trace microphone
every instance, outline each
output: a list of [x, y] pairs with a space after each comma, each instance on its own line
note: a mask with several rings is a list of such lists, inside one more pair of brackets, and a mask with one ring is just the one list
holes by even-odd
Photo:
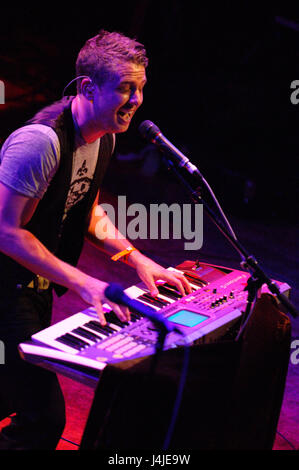
[[142, 303], [136, 300], [129, 297], [124, 291], [120, 285], [113, 283], [108, 285], [105, 289], [104, 293], [107, 299], [117, 304], [123, 305], [147, 318], [159, 328], [164, 330], [164, 332], [169, 333], [173, 331], [182, 335], [184, 333], [178, 328], [161, 315], [156, 312], [153, 308], [146, 306]]
[[162, 134], [160, 130], [152, 121], [146, 120], [141, 123], [139, 127], [139, 131], [143, 138], [152, 143], [158, 146], [161, 151], [169, 155], [180, 167], [184, 167], [190, 174], [196, 174], [202, 178], [201, 174], [195, 165], [191, 163], [187, 157], [179, 150]]

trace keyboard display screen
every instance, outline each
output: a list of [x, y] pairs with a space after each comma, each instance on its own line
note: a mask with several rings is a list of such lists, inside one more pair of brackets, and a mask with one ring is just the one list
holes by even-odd
[[168, 321], [178, 324], [182, 326], [193, 327], [199, 324], [205, 320], [210, 317], [187, 310], [181, 310], [167, 318]]

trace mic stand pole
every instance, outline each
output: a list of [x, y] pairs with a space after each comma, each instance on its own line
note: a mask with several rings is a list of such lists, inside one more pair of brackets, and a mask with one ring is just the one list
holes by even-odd
[[149, 375], [149, 377], [153, 377], [158, 361], [159, 358], [164, 348], [164, 345], [168, 331], [163, 327], [159, 325], [158, 330], [157, 328], [158, 334], [158, 335], [155, 346], [155, 354], [154, 354], [152, 359], [151, 364]]
[[[242, 259], [240, 266], [250, 272], [252, 276], [251, 281], [248, 280], [247, 289], [249, 292], [248, 302], [245, 314], [245, 322], [249, 314], [254, 298], [256, 298], [258, 289], [265, 283], [268, 287], [269, 291], [277, 296], [277, 297], [287, 310], [294, 318], [298, 317], [298, 312], [295, 307], [284, 294], [281, 293], [278, 287], [262, 270], [254, 256], [249, 254], [236, 238], [234, 238], [231, 234], [217, 217], [204, 199], [199, 194], [198, 189], [194, 190], [182, 175], [177, 170], [171, 160], [170, 160], [164, 155], [162, 160], [169, 170], [171, 170], [187, 191], [195, 203], [202, 203], [204, 209], [209, 217], [240, 255]], [[204, 180], [201, 174], [197, 171], [197, 175], [201, 183], [205, 184]]]

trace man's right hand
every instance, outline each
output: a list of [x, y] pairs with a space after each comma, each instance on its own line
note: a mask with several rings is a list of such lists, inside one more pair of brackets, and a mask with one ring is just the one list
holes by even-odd
[[108, 304], [121, 321], [126, 322], [130, 320], [130, 312], [128, 308], [124, 306], [121, 306], [112, 302], [105, 297], [105, 290], [109, 284], [105, 282], [99, 280], [90, 276], [84, 275], [85, 279], [83, 284], [74, 290], [85, 302], [93, 306], [96, 310], [99, 319], [101, 324], [105, 326], [106, 322], [105, 315], [103, 311], [103, 303]]

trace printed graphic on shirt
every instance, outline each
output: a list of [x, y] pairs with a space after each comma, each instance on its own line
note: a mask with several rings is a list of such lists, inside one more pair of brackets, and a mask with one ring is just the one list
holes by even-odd
[[82, 163], [78, 170], [77, 170], [71, 183], [65, 208], [65, 216], [71, 207], [78, 203], [84, 196], [88, 192], [92, 179], [93, 178], [88, 175], [89, 171], [86, 159]]

